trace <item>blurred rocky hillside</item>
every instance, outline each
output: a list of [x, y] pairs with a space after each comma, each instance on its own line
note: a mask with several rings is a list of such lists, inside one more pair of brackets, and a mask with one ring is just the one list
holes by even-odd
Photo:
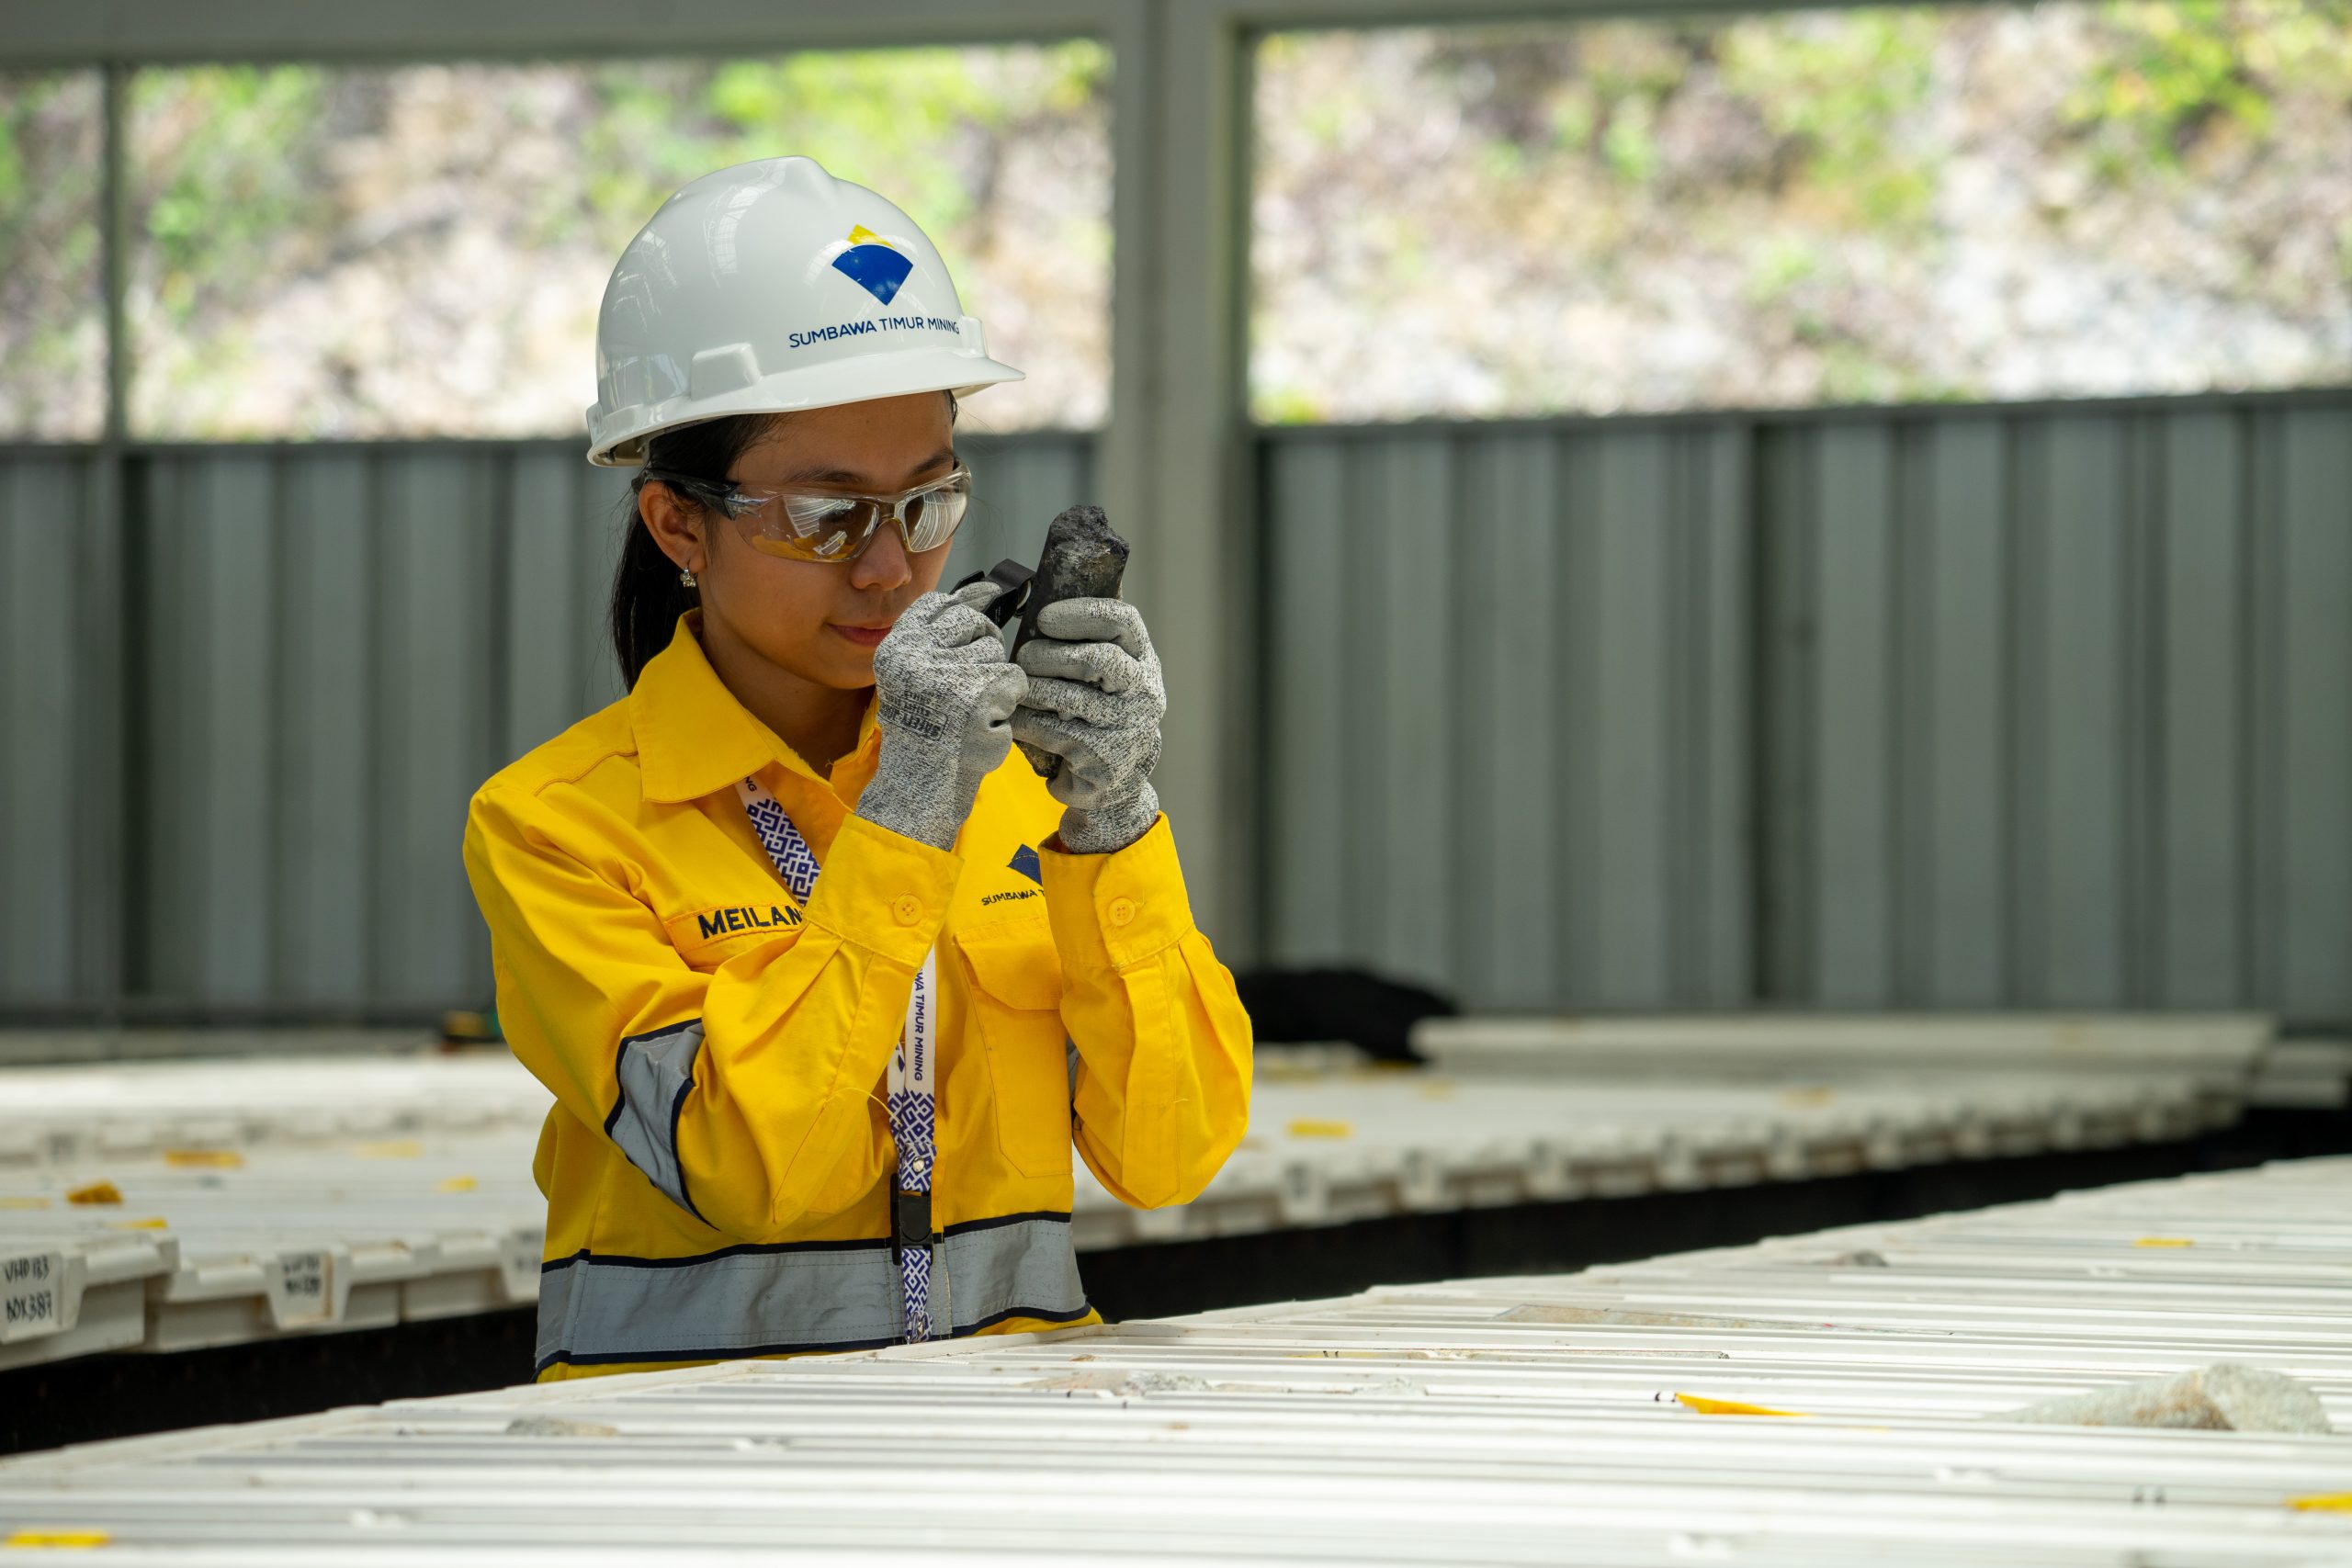
[[[2352, 0], [2067, 0], [1638, 21], [1273, 34], [1257, 57], [1251, 399], [1258, 418], [1278, 423], [2229, 390], [2352, 381]], [[755, 156], [803, 152], [899, 200], [938, 239], [998, 352], [1031, 375], [971, 404], [978, 429], [1095, 426], [1109, 401], [1110, 56], [1097, 43], [807, 54], [767, 60], [348, 69], [211, 67], [135, 73], [129, 110], [133, 433], [174, 438], [576, 434], [592, 391], [594, 315], [613, 258], [667, 192], [708, 170]], [[0, 435], [95, 435], [104, 404], [96, 74], [0, 79]]]
[[[138, 72], [129, 118], [132, 252], [126, 307], [133, 351], [131, 428], [141, 436], [198, 438], [576, 434], [594, 393], [593, 329], [606, 275], [628, 239], [673, 189], [713, 169], [756, 157], [805, 152], [903, 205], [939, 243], [997, 354], [1031, 375], [972, 402], [976, 428], [1096, 425], [1108, 400], [1109, 56], [1098, 44], [809, 54], [756, 61], [348, 69], [222, 67]], [[10, 243], [10, 272], [64, 274], [66, 248], [94, 245], [95, 181], [84, 181], [79, 209], [68, 196]], [[0, 341], [0, 381], [22, 390], [42, 367], [88, 351], [91, 327], [51, 310], [42, 331]], [[34, 120], [0, 101], [0, 128]]]
[[1279, 35], [1263, 47], [1258, 71], [1252, 392], [1259, 417], [1282, 422], [2196, 391], [2352, 380], [2352, 10], [2340, 0], [2132, 3], [1808, 12], [1733, 20]]

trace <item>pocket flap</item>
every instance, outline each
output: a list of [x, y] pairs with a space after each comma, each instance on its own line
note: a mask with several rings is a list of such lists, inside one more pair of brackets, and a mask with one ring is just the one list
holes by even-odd
[[1061, 992], [1061, 975], [1057, 953], [1046, 919], [1038, 918], [1006, 921], [957, 932], [956, 939], [979, 989], [1006, 1006], [1019, 1010], [1057, 1010]]

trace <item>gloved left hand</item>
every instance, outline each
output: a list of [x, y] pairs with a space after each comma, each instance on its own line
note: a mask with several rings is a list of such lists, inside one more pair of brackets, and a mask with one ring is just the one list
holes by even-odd
[[1167, 705], [1161, 669], [1138, 611], [1120, 599], [1074, 598], [1046, 606], [1037, 614], [1037, 634], [1021, 650], [1017, 660], [1028, 676], [1027, 689], [1010, 723], [1013, 739], [1061, 756], [1063, 763], [1047, 788], [1066, 807], [1059, 834], [1063, 849], [1075, 853], [1103, 853], [1125, 847], [1144, 836], [1159, 817], [1159, 800], [1148, 781], [1161, 750], [1160, 720]]

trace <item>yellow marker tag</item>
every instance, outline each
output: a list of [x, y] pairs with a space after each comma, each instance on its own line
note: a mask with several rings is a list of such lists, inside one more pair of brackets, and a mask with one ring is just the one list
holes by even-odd
[[2298, 1511], [2344, 1513], [2352, 1514], [2352, 1493], [2309, 1495], [2288, 1499], [2287, 1506]]
[[356, 1145], [352, 1153], [360, 1157], [382, 1159], [405, 1159], [421, 1157], [424, 1151], [421, 1142], [410, 1139], [375, 1142]]
[[52, 1206], [51, 1199], [43, 1197], [10, 1196], [0, 1196], [0, 1211], [44, 1210]]
[[2132, 1245], [2140, 1248], [2188, 1248], [2196, 1245], [2191, 1238], [2156, 1236], [2136, 1238]]
[[241, 1169], [245, 1164], [244, 1156], [236, 1151], [217, 1149], [179, 1149], [164, 1151], [163, 1157], [167, 1165], [175, 1168]]
[[446, 1193], [469, 1192], [477, 1190], [478, 1185], [477, 1179], [469, 1175], [460, 1175], [449, 1178], [436, 1183], [435, 1191]]
[[6, 1549], [91, 1549], [107, 1546], [112, 1540], [108, 1532], [91, 1530], [18, 1530], [8, 1536], [5, 1543]]
[[1836, 1092], [1828, 1087], [1805, 1087], [1788, 1089], [1782, 1092], [1780, 1099], [1782, 1104], [1794, 1108], [1819, 1107], [1833, 1103]]
[[164, 1230], [169, 1228], [168, 1220], [159, 1217], [151, 1217], [135, 1220], [110, 1222], [109, 1228], [123, 1230]]
[[1299, 1138], [1343, 1139], [1352, 1137], [1352, 1123], [1341, 1121], [1297, 1119], [1288, 1122], [1287, 1132], [1290, 1136]]
[[1678, 1393], [1674, 1397], [1681, 1405], [1702, 1415], [1810, 1418], [1804, 1413], [1776, 1409], [1745, 1403], [1716, 1400]]
[[69, 1190], [66, 1195], [69, 1203], [79, 1205], [120, 1205], [124, 1200], [119, 1189], [109, 1181], [103, 1180]]

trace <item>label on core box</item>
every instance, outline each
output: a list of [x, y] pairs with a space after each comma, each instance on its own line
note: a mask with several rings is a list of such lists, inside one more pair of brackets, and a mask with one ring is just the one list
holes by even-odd
[[285, 1326], [326, 1321], [334, 1315], [331, 1259], [323, 1251], [280, 1254], [267, 1268], [272, 1309], [278, 1325]]
[[538, 1293], [545, 1238], [543, 1229], [526, 1229], [510, 1233], [505, 1239], [501, 1256], [503, 1282], [510, 1299], [520, 1302], [534, 1300]]
[[62, 1298], [65, 1270], [63, 1255], [60, 1251], [0, 1256], [0, 1344], [59, 1331], [64, 1326]]

